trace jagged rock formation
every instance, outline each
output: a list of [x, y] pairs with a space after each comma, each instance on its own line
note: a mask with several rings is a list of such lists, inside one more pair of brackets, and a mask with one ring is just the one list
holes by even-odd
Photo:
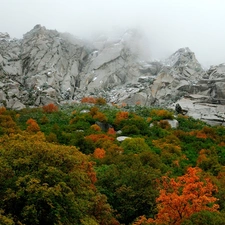
[[[79, 101], [82, 97], [91, 95], [105, 97], [109, 102], [120, 103], [126, 103], [131, 105], [138, 104], [149, 106], [153, 105], [160, 106], [170, 106], [178, 103], [191, 114], [201, 118], [203, 114], [214, 116], [218, 117], [220, 122], [224, 117], [224, 108], [222, 107], [225, 102], [225, 64], [211, 67], [208, 71], [204, 71], [195, 57], [194, 53], [188, 48], [181, 48], [166, 60], [161, 62], [155, 61], [141, 61], [139, 57], [139, 41], [140, 37], [137, 31], [133, 30], [129, 30], [123, 34], [120, 38], [108, 38], [104, 36], [100, 36], [91, 43], [77, 38], [69, 34], [61, 33], [54, 30], [48, 30], [40, 25], [36, 25], [32, 30], [25, 34], [22, 40], [13, 39], [6, 33], [0, 33], [0, 103], [8, 108], [19, 109], [28, 106], [37, 106], [46, 104], [52, 102], [60, 104], [70, 101]], [[217, 109], [213, 111], [206, 110], [206, 104], [211, 109]], [[199, 109], [195, 109], [197, 104]], [[185, 101], [188, 102], [185, 106]]]

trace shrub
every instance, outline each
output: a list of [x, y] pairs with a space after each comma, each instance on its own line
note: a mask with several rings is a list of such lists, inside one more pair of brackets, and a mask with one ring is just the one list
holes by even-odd
[[40, 128], [36, 121], [37, 120], [35, 120], [31, 118], [25, 123], [28, 125], [27, 130], [29, 132], [36, 132], [40, 131]]
[[101, 97], [99, 97], [98, 99], [97, 97], [95, 104], [100, 105], [105, 105], [106, 103], [106, 99], [105, 99]]
[[100, 148], [96, 148], [93, 154], [94, 158], [99, 159], [101, 159], [105, 157], [105, 153], [106, 153], [104, 149]]
[[93, 124], [92, 126], [91, 124], [91, 129], [95, 131], [101, 131], [101, 129], [97, 124]]
[[96, 99], [93, 97], [84, 97], [83, 99], [82, 97], [81, 103], [90, 103], [95, 104], [96, 103]]
[[150, 112], [150, 116], [156, 120], [169, 119], [173, 119], [173, 113], [167, 110], [161, 109], [154, 109]]
[[51, 113], [59, 111], [58, 110], [58, 106], [57, 106], [52, 103], [49, 104], [42, 107], [42, 108], [45, 113]]

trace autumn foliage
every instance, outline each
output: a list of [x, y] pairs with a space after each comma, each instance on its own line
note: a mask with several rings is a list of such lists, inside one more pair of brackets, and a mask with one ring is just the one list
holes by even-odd
[[172, 178], [168, 178], [167, 176], [163, 177], [162, 182], [162, 188], [159, 196], [156, 200], [157, 203], [158, 213], [155, 220], [146, 220], [144, 221], [143, 217], [141, 218], [146, 224], [152, 224], [153, 222], [156, 224], [180, 225], [184, 220], [188, 218], [193, 214], [200, 211], [205, 210], [214, 212], [218, 211], [219, 205], [215, 203], [218, 199], [213, 197], [213, 193], [217, 191], [217, 187], [213, 184], [209, 178], [201, 178], [201, 171], [199, 168], [195, 168], [189, 167], [186, 174], [176, 179]]
[[109, 136], [105, 134], [92, 134], [87, 136], [86, 135], [86, 139], [93, 140], [91, 141], [96, 142], [100, 140], [105, 141], [110, 140], [108, 141], [113, 141], [114, 139], [114, 138]]
[[6, 108], [4, 107], [0, 107], [0, 114], [4, 114], [2, 113], [6, 112]]
[[99, 105], [104, 105], [108, 102], [105, 101], [107, 100], [101, 97], [97, 98], [96, 99], [96, 104]]
[[57, 106], [52, 103], [49, 104], [42, 107], [42, 108], [45, 113], [51, 113], [59, 111], [58, 110], [58, 106]]
[[94, 157], [98, 159], [101, 159], [105, 157], [105, 153], [106, 153], [104, 149], [100, 148], [96, 148], [93, 154]]
[[92, 126], [91, 124], [91, 129], [95, 131], [101, 131], [101, 129], [97, 124], [93, 124]]
[[83, 97], [81, 101], [81, 103], [90, 103], [95, 104], [96, 102], [96, 98], [92, 97]]
[[161, 119], [173, 119], [173, 113], [167, 110], [163, 109], [154, 109], [150, 112], [150, 116], [153, 117], [157, 117]]
[[108, 135], [112, 135], [112, 136], [116, 135], [116, 130], [115, 132], [114, 128], [109, 128], [107, 132]]
[[123, 111], [121, 111], [117, 113], [116, 116], [114, 123], [117, 125], [119, 125], [120, 124], [122, 120], [128, 119], [129, 115], [129, 112]]
[[113, 107], [104, 104], [104, 99], [91, 98], [82, 99], [95, 104], [78, 104], [71, 103], [60, 106], [60, 111], [56, 112], [55, 106], [50, 104], [40, 108], [25, 108], [21, 110], [15, 110], [0, 108], [0, 195], [2, 199], [0, 203], [0, 224], [40, 224], [113, 225], [126, 224], [145, 225], [149, 224], [160, 225], [222, 225], [225, 220], [225, 126], [210, 126], [203, 122], [183, 115], [177, 115], [178, 128], [171, 128], [167, 120], [173, 118], [172, 110], [127, 105], [126, 108]]
[[40, 131], [40, 128], [38, 124], [35, 119], [29, 118], [31, 119], [27, 120], [26, 124], [28, 125], [27, 130], [29, 132], [36, 132]]

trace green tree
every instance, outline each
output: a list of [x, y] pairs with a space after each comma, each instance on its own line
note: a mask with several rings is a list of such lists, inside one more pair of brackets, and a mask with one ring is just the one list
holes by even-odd
[[96, 184], [100, 191], [108, 197], [108, 201], [111, 206], [115, 209], [118, 215], [118, 220], [123, 224], [129, 224], [136, 218], [144, 214], [149, 216], [153, 216], [155, 212], [156, 206], [155, 200], [158, 195], [158, 191], [156, 187], [156, 180], [160, 175], [160, 171], [151, 167], [147, 164], [143, 165], [138, 155], [137, 156], [129, 155], [118, 155], [117, 160], [113, 163], [109, 165], [102, 165], [97, 168], [97, 176], [98, 180]]
[[[83, 221], [93, 220], [96, 224], [103, 224], [101, 225], [111, 224], [112, 219], [111, 208], [106, 204], [106, 200], [99, 202], [100, 200], [96, 197], [98, 193], [95, 187], [96, 177], [92, 165], [88, 160], [88, 157], [81, 153], [74, 147], [70, 147], [53, 144], [45, 142], [44, 134], [40, 133], [35, 134], [13, 135], [9, 137], [5, 136], [0, 139], [0, 160], [1, 164], [0, 175], [0, 194], [1, 198], [0, 207], [4, 213], [5, 218], [1, 216], [0, 219], [8, 219], [10, 225], [11, 216], [16, 224], [37, 225], [47, 224], [50, 225], [63, 224], [67, 225], [78, 224], [88, 224]], [[104, 222], [106, 216], [108, 220], [104, 223], [100, 215], [104, 215]], [[97, 215], [95, 210], [98, 205], [99, 211]]]
[[121, 146], [124, 150], [124, 153], [127, 154], [135, 154], [140, 153], [146, 151], [150, 151], [150, 149], [148, 145], [146, 144], [144, 139], [142, 138], [128, 138], [126, 139], [122, 142]]
[[181, 225], [215, 225], [224, 225], [225, 217], [225, 215], [221, 213], [217, 212], [204, 211], [200, 211], [200, 212], [195, 213], [188, 219], [184, 221]]

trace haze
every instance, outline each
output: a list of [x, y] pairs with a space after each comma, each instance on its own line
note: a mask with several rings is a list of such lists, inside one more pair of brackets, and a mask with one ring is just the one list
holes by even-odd
[[22, 38], [22, 35], [32, 29], [36, 24], [40, 24], [48, 29], [55, 29], [61, 32], [68, 32], [78, 37], [85, 38], [89, 38], [96, 34], [112, 31], [125, 30], [131, 28], [140, 29], [146, 40], [144, 43], [151, 59], [164, 59], [182, 47], [189, 47], [195, 54], [202, 66], [206, 68], [212, 65], [217, 65], [221, 63], [225, 63], [225, 31], [224, 27], [225, 15], [225, 0], [112, 0], [15, 0], [0, 0], [1, 5], [0, 12], [0, 32], [8, 32], [11, 37]]

